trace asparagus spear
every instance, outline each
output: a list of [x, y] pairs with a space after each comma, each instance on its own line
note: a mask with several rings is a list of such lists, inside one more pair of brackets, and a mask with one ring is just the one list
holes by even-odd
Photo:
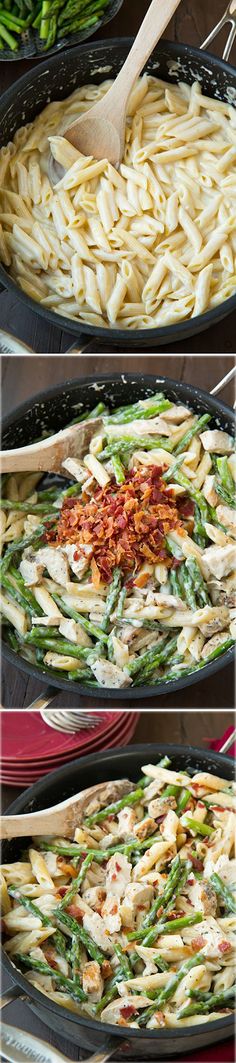
[[[143, 940], [143, 944], [148, 946], [153, 938], [153, 931], [158, 933], [158, 925], [162, 926], [166, 919], [166, 915], [172, 910], [173, 904], [183, 888], [192, 869], [192, 865], [190, 861], [185, 862], [181, 862], [178, 855], [173, 862], [171, 870], [163, 893], [156, 899], [144, 921], [141, 929], [128, 935], [129, 940]], [[160, 907], [163, 909], [159, 925], [158, 922], [151, 932], [151, 938], [149, 941], [149, 928], [154, 922], [155, 917]]]
[[117, 567], [116, 567], [113, 574], [113, 578], [106, 601], [105, 611], [104, 616], [102, 622], [102, 630], [107, 632], [109, 626], [111, 614], [115, 607], [116, 603], [121, 587], [121, 570]]
[[86, 876], [87, 871], [91, 864], [93, 860], [93, 854], [88, 853], [84, 860], [82, 865], [70, 888], [67, 890], [65, 895], [60, 902], [58, 910], [66, 908], [71, 902], [74, 896], [79, 890]]
[[232, 892], [223, 881], [217, 873], [213, 873], [210, 880], [216, 892], [220, 899], [221, 904], [222, 900], [226, 908], [234, 913], [236, 912], [236, 901], [234, 896]]
[[116, 619], [121, 619], [123, 615], [123, 613], [124, 605], [127, 593], [127, 589], [124, 585], [119, 594], [116, 611]]
[[78, 939], [81, 941], [89, 955], [102, 966], [106, 958], [105, 954], [93, 940], [89, 934], [77, 921], [59, 908], [54, 913], [56, 918], [71, 930], [73, 934], [77, 935]]
[[101, 642], [107, 643], [107, 636], [100, 627], [85, 619], [85, 617], [76, 610], [71, 607], [67, 606], [62, 600], [59, 595], [53, 593], [52, 595], [53, 599], [58, 606], [65, 614], [73, 619], [77, 622], [92, 636], [93, 636]]
[[[53, 913], [51, 918], [41, 912], [40, 908], [29, 898], [19, 892], [16, 887], [10, 886], [8, 891], [10, 895], [15, 899], [28, 911], [40, 919], [42, 926], [53, 926]], [[53, 942], [58, 953], [65, 956], [66, 952], [66, 943], [64, 935], [58, 930], [54, 933]]]
[[112, 456], [112, 463], [114, 474], [115, 475], [116, 483], [120, 484], [125, 482], [125, 471], [120, 458], [118, 454]]
[[118, 942], [114, 943], [114, 950], [119, 960], [121, 969], [125, 979], [129, 979], [133, 977], [133, 973], [129, 961], [122, 948]]
[[[151, 946], [156, 940], [156, 938], [163, 934], [174, 933], [178, 930], [184, 929], [186, 927], [194, 925], [202, 921], [203, 917], [202, 913], [198, 912], [191, 916], [185, 916], [165, 921], [161, 918], [159, 922], [152, 928], [148, 932], [142, 940], [143, 945], [147, 947]], [[127, 935], [129, 940], [138, 940], [138, 933], [132, 932]]]
[[235, 985], [230, 988], [217, 993], [212, 993], [207, 1001], [202, 999], [195, 1003], [191, 1003], [180, 1010], [177, 1014], [177, 1020], [201, 1013], [207, 1013], [213, 1011], [215, 1008], [224, 1009], [227, 1005], [232, 1007], [235, 999]]
[[30, 954], [20, 954], [20, 953], [15, 956], [15, 961], [28, 968], [37, 970], [43, 974], [51, 977], [66, 989], [70, 996], [77, 998], [82, 1001], [86, 1001], [87, 999], [86, 995], [79, 985], [53, 968], [45, 961], [45, 962], [34, 959]]
[[180, 441], [177, 445], [175, 449], [175, 454], [179, 454], [187, 448], [192, 439], [195, 435], [200, 433], [206, 424], [210, 421], [211, 417], [209, 414], [205, 414], [195, 422], [195, 424], [188, 429]]
[[160, 392], [154, 395], [149, 399], [140, 400], [136, 403], [123, 407], [119, 407], [112, 412], [112, 414], [105, 418], [105, 424], [118, 423], [127, 423], [130, 421], [140, 419], [148, 419], [170, 408], [172, 404], [169, 400], [165, 398], [164, 393]]
[[108, 816], [113, 815], [117, 815], [120, 810], [130, 805], [132, 805], [142, 800], [143, 794], [142, 789], [141, 788], [133, 790], [117, 801], [107, 806], [103, 809], [94, 813], [90, 816], [86, 817], [85, 822], [86, 826], [91, 826], [95, 823], [100, 823], [104, 821]]
[[142, 936], [145, 936], [145, 932], [154, 922], [155, 917], [160, 907], [164, 909], [167, 903], [171, 898], [175, 890], [175, 886], [178, 881], [180, 873], [180, 857], [177, 855], [172, 863], [170, 872], [163, 893], [156, 898], [147, 915], [144, 919], [142, 925]]
[[202, 607], [211, 603], [210, 597], [208, 592], [207, 587], [200, 570], [197, 560], [193, 557], [188, 557], [185, 563], [185, 567], [191, 578], [192, 582], [195, 587], [195, 591], [198, 598], [199, 602]]
[[175, 974], [171, 976], [167, 984], [157, 995], [154, 1003], [149, 1007], [145, 1009], [139, 1017], [138, 1022], [139, 1026], [144, 1026], [154, 1013], [158, 1009], [162, 1008], [164, 1004], [172, 998], [178, 986], [183, 979], [192, 968], [201, 964], [202, 962], [202, 953], [197, 953], [183, 964]]
[[187, 815], [185, 815], [183, 821], [183, 826], [189, 830], [193, 830], [195, 833], [199, 833], [203, 836], [211, 836], [214, 832], [214, 828], [210, 827], [206, 823], [202, 823]]
[[191, 792], [187, 789], [183, 789], [181, 792], [177, 802], [177, 804], [176, 813], [178, 817], [185, 809], [188, 802], [192, 797]]

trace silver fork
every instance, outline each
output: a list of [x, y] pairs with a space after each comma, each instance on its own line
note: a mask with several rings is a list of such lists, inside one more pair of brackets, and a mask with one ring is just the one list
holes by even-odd
[[97, 714], [85, 711], [69, 710], [50, 710], [46, 709], [41, 709], [40, 714], [44, 722], [50, 727], [58, 731], [66, 733], [75, 733], [81, 729], [85, 730], [96, 729], [104, 717], [102, 713]]
[[229, 23], [231, 27], [223, 53], [223, 59], [227, 61], [229, 57], [236, 35], [236, 0], [230, 0], [222, 17], [204, 41], [200, 47], [202, 49], [207, 49], [208, 45], [212, 42], [224, 26]]

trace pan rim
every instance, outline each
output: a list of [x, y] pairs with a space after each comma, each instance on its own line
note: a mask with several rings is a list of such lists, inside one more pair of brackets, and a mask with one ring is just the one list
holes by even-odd
[[[48, 998], [28, 982], [24, 976], [9, 958], [2, 947], [3, 965], [15, 982], [15, 970], [17, 974], [17, 982], [28, 996], [32, 997], [36, 1004], [40, 1004], [57, 1015], [65, 1014], [65, 1018], [79, 1026], [90, 1029], [96, 1033], [104, 1031], [104, 1037], [117, 1037], [127, 1040], [130, 1036], [133, 1042], [140, 1038], [140, 1030], [131, 1030], [124, 1028], [81, 1017], [64, 1008]], [[114, 750], [104, 751], [105, 761], [111, 760], [118, 756], [127, 757], [138, 754], [143, 755], [143, 750], [153, 756], [169, 752], [173, 756], [179, 753], [186, 754], [187, 749], [189, 757], [203, 757], [207, 751], [217, 764], [230, 768], [230, 758], [221, 753], [196, 747], [165, 743], [147, 743], [115, 748]], [[19, 806], [27, 795], [30, 800], [45, 789], [45, 781], [53, 776], [59, 775], [63, 778], [70, 764], [68, 764], [51, 772], [41, 780], [29, 787], [9, 805], [4, 814], [13, 814], [19, 811]], [[193, 1036], [204, 1027], [194, 1024], [190, 1027], [168, 1029], [160, 1031], [160, 1037], [167, 1041], [173, 1033], [176, 1038]], [[202, 1025], [215, 1031], [229, 1028], [234, 1020], [234, 1013]], [[101, 764], [101, 753], [95, 753], [81, 758], [73, 762], [73, 768], [85, 768], [97, 763]], [[159, 1030], [146, 1030], [143, 1034], [146, 1040], [155, 1040], [158, 1046]]]
[[[133, 332], [127, 329], [105, 328], [87, 324], [82, 321], [74, 321], [46, 308], [46, 319], [49, 323], [67, 331], [77, 337], [83, 334], [98, 338], [107, 344], [111, 342], [123, 345], [126, 340], [130, 342], [130, 349], [135, 346], [135, 339], [145, 347], [150, 343], [153, 335], [153, 341], [160, 343], [177, 342], [206, 329], [221, 319], [233, 312], [236, 307], [236, 292], [215, 307], [195, 317], [166, 326], [136, 330]], [[179, 51], [180, 57], [188, 56], [204, 61], [211, 63], [227, 75], [231, 72], [235, 78], [236, 70], [233, 65], [207, 51], [202, 52], [200, 48], [194, 47], [186, 43], [181, 43], [170, 41], [166, 38], [162, 38], [151, 54], [155, 55], [160, 50], [162, 43], [174, 56]], [[111, 48], [119, 46], [130, 47], [134, 39], [131, 35], [120, 38], [112, 37], [90, 42], [70, 48], [68, 52], [71, 58], [79, 54], [94, 51], [100, 53], [105, 46]], [[45, 308], [21, 290], [2, 264], [0, 264], [0, 278], [6, 289], [18, 294], [19, 299], [29, 307], [32, 311], [45, 319]], [[43, 75], [53, 63], [57, 63], [58, 57], [63, 58], [65, 52], [61, 51], [50, 57], [48, 62], [40, 63], [34, 67], [33, 76], [39, 72]], [[5, 91], [2, 97], [3, 108], [7, 107], [8, 103], [12, 104], [12, 86]], [[17, 89], [27, 85], [33, 71], [29, 71], [20, 77], [17, 83]]]
[[[168, 682], [164, 681], [156, 686], [130, 687], [128, 693], [126, 688], [119, 690], [115, 688], [94, 688], [88, 684], [86, 685], [52, 676], [51, 673], [43, 672], [19, 656], [2, 640], [2, 657], [21, 672], [30, 676], [45, 685], [54, 687], [55, 689], [77, 694], [82, 698], [92, 694], [96, 700], [103, 697], [105, 701], [112, 698], [121, 704], [124, 700], [138, 701], [142, 698], [150, 698], [164, 696], [194, 684], [209, 677], [234, 660], [235, 650], [234, 646], [230, 647], [223, 656], [216, 659], [198, 671], [191, 673], [185, 677]], [[2, 433], [29, 410], [36, 403], [42, 403], [66, 393], [67, 388], [71, 393], [78, 387], [94, 388], [95, 383], [104, 384], [120, 382], [121, 376], [128, 382], [135, 379], [140, 382], [144, 381], [148, 386], [153, 387], [158, 383], [171, 388], [177, 388], [181, 393], [189, 390], [189, 399], [195, 393], [199, 399], [213, 409], [217, 414], [221, 413], [232, 420], [234, 413], [233, 409], [227, 404], [219, 400], [204, 389], [196, 387], [183, 381], [178, 381], [160, 374], [138, 374], [134, 372], [97, 373], [95, 378], [88, 376], [70, 380], [58, 386], [54, 386], [27, 399], [2, 419]]]

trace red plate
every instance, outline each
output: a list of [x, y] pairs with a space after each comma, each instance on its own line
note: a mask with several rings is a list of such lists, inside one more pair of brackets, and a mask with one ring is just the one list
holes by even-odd
[[[88, 752], [98, 752], [101, 748], [101, 752], [105, 749], [112, 748], [116, 746], [128, 744], [134, 733], [139, 719], [139, 713], [132, 713], [132, 719], [128, 722], [126, 727], [116, 735], [113, 734], [106, 742], [105, 746], [99, 743], [99, 746], [93, 747]], [[48, 768], [44, 767], [33, 772], [29, 770], [18, 774], [13, 772], [5, 771], [2, 772], [1, 781], [15, 787], [27, 786], [41, 778], [48, 773]], [[55, 771], [55, 765], [53, 769]]]
[[[19, 763], [25, 764], [34, 761], [54, 760], [63, 753], [67, 753], [76, 749], [80, 751], [94, 737], [104, 737], [111, 727], [125, 715], [124, 711], [103, 712], [103, 719], [96, 729], [86, 730], [71, 734], [58, 732], [49, 727], [43, 720], [39, 712], [27, 711], [21, 711], [11, 712], [11, 727], [4, 727], [5, 721], [9, 722], [9, 715], [2, 712], [2, 761], [4, 765]], [[97, 716], [99, 710], [94, 710]]]
[[[77, 733], [77, 745], [70, 750], [65, 750], [53, 757], [47, 758], [36, 759], [32, 757], [31, 762], [15, 761], [2, 761], [2, 769], [13, 774], [17, 774], [22, 772], [37, 771], [42, 769], [47, 770], [51, 770], [58, 765], [76, 758], [81, 752], [81, 748], [78, 743], [79, 737]], [[121, 732], [133, 715], [131, 711], [123, 714], [123, 718], [118, 720], [114, 720], [114, 715], [110, 724], [103, 733], [98, 733], [97, 731], [87, 732], [87, 741], [83, 743], [82, 752], [84, 756], [87, 751], [91, 751], [101, 745], [104, 747], [106, 741], [109, 740], [111, 735], [117, 735]]]
[[[76, 750], [72, 755], [64, 754], [63, 760], [59, 760], [56, 764], [41, 763], [36, 765], [19, 766], [19, 770], [15, 767], [3, 767], [3, 774], [17, 778], [28, 775], [38, 777], [39, 772], [44, 774], [49, 771], [55, 770], [55, 767], [59, 766], [64, 763], [68, 763], [77, 758], [79, 754]], [[96, 742], [90, 741], [86, 749], [86, 753], [98, 751], [105, 748], [105, 742], [114, 741], [117, 746], [122, 739], [124, 734], [129, 730], [132, 725], [135, 728], [140, 714], [132, 712], [126, 715], [125, 724], [121, 727], [120, 725], [112, 729], [104, 741], [103, 736]]]

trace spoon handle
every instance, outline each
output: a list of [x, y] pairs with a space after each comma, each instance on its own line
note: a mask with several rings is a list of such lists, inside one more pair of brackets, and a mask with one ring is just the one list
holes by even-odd
[[164, 31], [181, 0], [152, 0], [126, 60], [112, 87], [107, 95], [107, 100], [109, 94], [109, 103], [112, 97], [112, 105], [113, 109], [111, 112], [114, 122], [114, 106], [116, 100], [119, 115], [125, 106], [136, 79], [139, 75], [159, 39], [160, 39]]
[[38, 812], [21, 815], [5, 815], [0, 818], [0, 839], [11, 839], [17, 837], [29, 837], [33, 835], [37, 836], [41, 834], [55, 834], [62, 829], [62, 823], [61, 816], [54, 811], [52, 816], [52, 809], [46, 811]]

